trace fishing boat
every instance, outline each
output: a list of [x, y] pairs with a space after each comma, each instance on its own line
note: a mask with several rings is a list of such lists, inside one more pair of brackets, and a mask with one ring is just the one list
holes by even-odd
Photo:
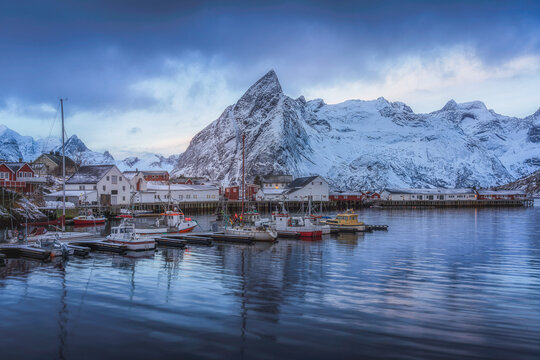
[[318, 239], [322, 238], [323, 233], [321, 228], [311, 221], [310, 217], [291, 216], [285, 212], [279, 213], [272, 213], [272, 219], [275, 223], [275, 226], [278, 236], [289, 237], [313, 238]]
[[60, 257], [60, 256], [65, 258], [74, 254], [74, 249], [69, 247], [66, 243], [61, 242], [60, 239], [59, 234], [50, 234], [43, 236], [32, 244], [29, 246], [45, 250], [50, 251], [52, 257]]
[[73, 220], [74, 225], [93, 225], [104, 224], [107, 218], [103, 217], [95, 217], [92, 215], [79, 215], [81, 216], [74, 217]]
[[119, 225], [111, 228], [111, 233], [106, 238], [105, 242], [122, 245], [125, 245], [128, 251], [146, 251], [155, 249], [156, 243], [153, 238], [146, 236], [142, 236], [135, 232], [135, 224], [132, 218], [124, 218]]
[[260, 214], [256, 211], [244, 212], [244, 204], [246, 191], [245, 190], [245, 132], [242, 136], [242, 192], [241, 196], [242, 202], [242, 210], [240, 218], [235, 218], [232, 222], [232, 226], [227, 226], [224, 231], [225, 235], [233, 236], [241, 238], [248, 237], [256, 241], [268, 241], [272, 242], [276, 241], [278, 235], [276, 231], [269, 225], [267, 220], [261, 219]]
[[366, 228], [363, 222], [358, 221], [358, 215], [351, 210], [347, 210], [347, 212], [339, 214], [333, 219], [322, 220], [321, 223], [325, 224], [330, 226], [332, 232], [363, 232]]
[[224, 234], [241, 238], [251, 238], [256, 241], [268, 241], [272, 242], [276, 240], [279, 234], [269, 225], [267, 220], [261, 218], [259, 212], [253, 211], [244, 213], [241, 219], [237, 219], [238, 221], [233, 221], [233, 225], [224, 229]]
[[142, 227], [139, 224], [135, 229], [135, 233], [142, 235], [173, 234], [176, 233], [188, 233], [193, 231], [198, 224], [197, 221], [189, 217], [185, 217], [182, 211], [175, 209], [175, 211], [167, 211], [164, 213], [160, 214], [160, 218], [156, 219], [156, 224], [152, 227]]

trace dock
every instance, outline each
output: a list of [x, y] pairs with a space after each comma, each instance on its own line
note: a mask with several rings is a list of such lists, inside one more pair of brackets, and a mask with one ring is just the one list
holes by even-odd
[[127, 251], [127, 247], [124, 245], [109, 243], [102, 240], [74, 240], [69, 242], [69, 246], [75, 246], [81, 248], [87, 247], [93, 251], [98, 251], [116, 253], [123, 253]]
[[366, 232], [381, 231], [388, 231], [388, 225], [366, 225]]
[[32, 247], [28, 245], [10, 244], [2, 244], [0, 247], [0, 254], [9, 257], [22, 257], [34, 259], [39, 260], [46, 261], [51, 259], [51, 255], [50, 251], [38, 248]]

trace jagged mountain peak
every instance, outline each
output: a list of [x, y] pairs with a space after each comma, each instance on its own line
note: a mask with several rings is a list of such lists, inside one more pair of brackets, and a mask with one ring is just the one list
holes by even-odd
[[450, 111], [459, 111], [482, 110], [486, 110], [487, 112], [487, 108], [485, 104], [481, 101], [472, 101], [468, 102], [458, 103], [455, 100], [451, 99], [445, 105], [442, 109], [437, 112]]
[[536, 142], [536, 130], [531, 128], [531, 122], [526, 122], [519, 128], [513, 125], [517, 119], [496, 114], [479, 101], [460, 103], [450, 100], [443, 109], [429, 114], [416, 114], [405, 103], [389, 101], [383, 98], [368, 101], [351, 100], [336, 104], [327, 104], [321, 99], [306, 101], [301, 97], [295, 100], [283, 93], [275, 72], [270, 71], [254, 84], [235, 105], [229, 107], [219, 118], [196, 135], [178, 162], [174, 173], [192, 176], [205, 176], [228, 183], [237, 181], [241, 173], [242, 133], [246, 133], [246, 166], [248, 178], [271, 173], [289, 173], [295, 176], [303, 176], [316, 173], [325, 177], [337, 189], [380, 189], [384, 187], [455, 187], [488, 186], [505, 183], [539, 168], [540, 160], [534, 155], [540, 152], [540, 142]]

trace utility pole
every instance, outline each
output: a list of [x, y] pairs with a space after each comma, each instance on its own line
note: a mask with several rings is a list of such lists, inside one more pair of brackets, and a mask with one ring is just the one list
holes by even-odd
[[66, 199], [65, 192], [65, 137], [64, 122], [64, 118], [63, 103], [64, 99], [60, 98], [61, 109], [62, 131], [62, 176], [63, 194], [62, 196], [63, 200], [62, 217], [61, 224], [62, 232], [66, 231], [65, 230], [65, 217], [66, 213], [65, 208], [65, 197]]

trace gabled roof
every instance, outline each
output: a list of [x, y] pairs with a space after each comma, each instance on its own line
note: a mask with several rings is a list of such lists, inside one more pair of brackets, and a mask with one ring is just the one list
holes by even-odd
[[4, 163], [0, 163], [5, 165], [14, 173], [15, 173], [21, 168], [28, 163], [22, 162], [2, 162]]
[[[43, 156], [47, 157], [57, 165], [61, 165], [62, 163], [62, 156], [60, 155], [44, 153], [39, 157]], [[75, 162], [70, 158], [67, 155], [65, 158], [66, 166], [75, 166]]]
[[291, 182], [287, 187], [288, 191], [291, 192], [304, 187], [314, 180], [320, 176], [316, 175], [314, 176], [304, 177], [298, 178]]
[[67, 184], [95, 184], [99, 182], [115, 165], [90, 165], [88, 166], [83, 166], [66, 181]]

